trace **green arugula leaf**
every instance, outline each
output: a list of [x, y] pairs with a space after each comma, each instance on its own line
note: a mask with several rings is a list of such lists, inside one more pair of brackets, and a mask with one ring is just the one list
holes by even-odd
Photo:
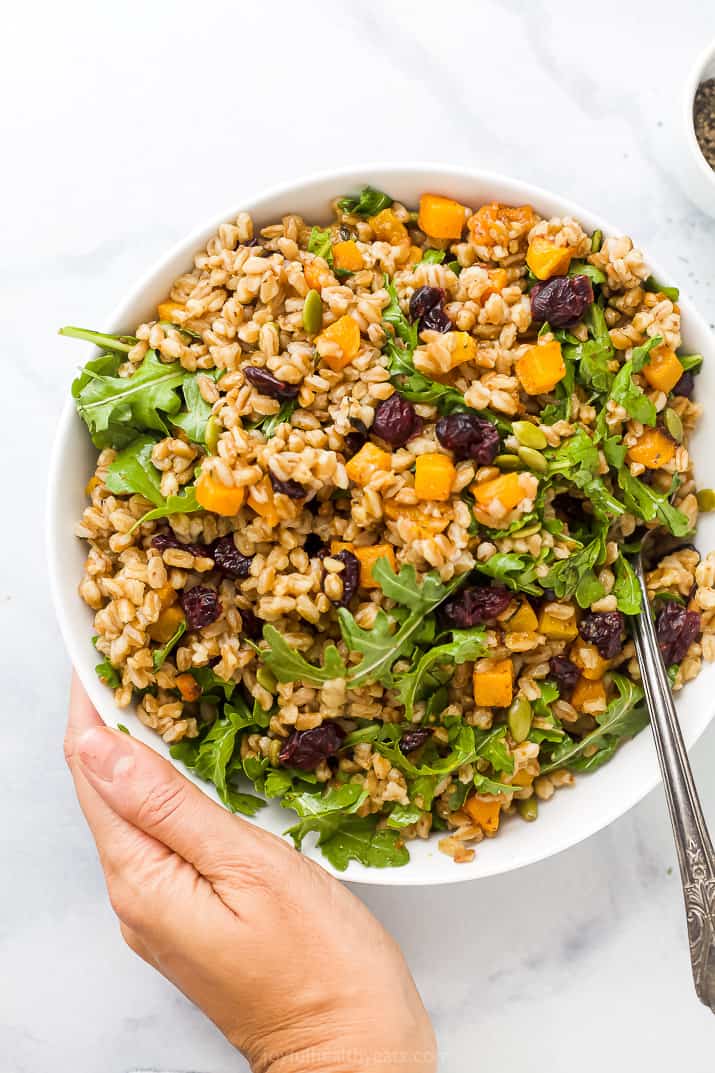
[[579, 550], [571, 554], [568, 558], [556, 561], [550, 568], [549, 572], [543, 580], [544, 586], [552, 588], [559, 599], [563, 599], [577, 594], [582, 577], [594, 568], [602, 557], [603, 553], [603, 540], [598, 537]]
[[678, 355], [678, 359], [683, 367], [684, 371], [690, 371], [695, 372], [699, 371], [703, 363], [703, 356], [700, 354], [692, 354], [690, 355]]
[[396, 830], [401, 830], [406, 827], [418, 822], [425, 812], [414, 804], [403, 805], [398, 803], [394, 807], [390, 813], [387, 820], [387, 827]]
[[203, 510], [199, 503], [196, 494], [196, 486], [193, 484], [185, 487], [181, 493], [167, 497], [162, 504], [144, 514], [132, 527], [130, 532], [146, 522], [171, 516], [175, 514], [187, 514]]
[[[486, 639], [486, 631], [484, 627], [476, 627], [471, 629], [452, 630], [452, 640], [432, 648], [422, 654], [413, 670], [401, 675], [398, 681], [398, 697], [405, 709], [405, 720], [411, 723], [416, 701], [423, 698], [425, 691], [432, 691], [443, 683], [433, 676], [430, 684], [428, 671], [436, 665], [443, 664], [456, 666], [483, 656], [487, 652]], [[433, 689], [426, 689], [431, 684]]]
[[334, 813], [339, 813], [343, 816], [357, 812], [370, 794], [358, 783], [347, 783], [342, 786], [331, 788], [323, 793], [291, 793], [281, 801], [282, 807], [291, 808], [303, 819], [315, 816], [322, 816]]
[[217, 699], [222, 691], [224, 700], [230, 700], [236, 687], [236, 682], [225, 680], [219, 677], [210, 666], [203, 667], [193, 668], [190, 672], [201, 687], [202, 691], [202, 698], [206, 699], [210, 696], [216, 695]]
[[162, 647], [153, 651], [153, 665], [154, 671], [158, 671], [161, 667], [171, 652], [187, 629], [186, 621], [182, 620], [170, 640]]
[[584, 318], [589, 331], [590, 338], [586, 341], [563, 347], [562, 351], [564, 358], [577, 363], [577, 372], [579, 380], [600, 394], [609, 393], [613, 379], [613, 374], [610, 369], [610, 363], [614, 357], [614, 351], [602, 306], [594, 302], [589, 308]]
[[414, 779], [425, 775], [442, 777], [456, 770], [464, 764], [471, 762], [478, 754], [474, 728], [463, 724], [458, 729], [449, 754], [431, 762], [416, 765], [402, 753], [398, 742], [384, 741], [376, 741], [373, 748], [391, 761], [392, 765]]
[[679, 537], [687, 535], [692, 531], [692, 526], [686, 515], [669, 503], [669, 493], [661, 493], [642, 482], [639, 478], [632, 476], [627, 467], [622, 467], [618, 472], [618, 483], [624, 494], [624, 499], [627, 509], [647, 522], [657, 520], [674, 535]]
[[109, 661], [107, 658], [95, 666], [95, 672], [101, 681], [110, 688], [115, 689], [121, 685], [121, 679], [119, 673]]
[[593, 284], [600, 285], [604, 284], [607, 278], [605, 273], [594, 265], [587, 261], [580, 260], [576, 260], [571, 262], [567, 275], [571, 277], [581, 275], [587, 276]]
[[657, 416], [654, 404], [632, 378], [633, 373], [640, 372], [647, 360], [651, 350], [662, 343], [662, 336], [655, 336], [642, 346], [633, 349], [631, 358], [625, 362], [615, 377], [611, 389], [610, 398], [623, 407], [631, 418], [649, 426], [655, 426]]
[[390, 298], [390, 303], [382, 311], [382, 320], [392, 327], [396, 336], [405, 343], [410, 350], [414, 350], [418, 343], [418, 325], [411, 323], [402, 311], [395, 286], [386, 273], [384, 279], [384, 286]]
[[509, 588], [515, 591], [523, 592], [538, 596], [542, 595], [543, 590], [535, 572], [540, 561], [528, 555], [511, 552], [498, 552], [485, 561], [477, 561], [474, 565], [474, 570], [500, 581]]
[[198, 444], [205, 444], [206, 426], [212, 410], [212, 406], [204, 400], [199, 389], [196, 375], [187, 375], [183, 384], [183, 393], [187, 410], [179, 413], [172, 418], [172, 424], [183, 430], [191, 441]]
[[267, 440], [272, 438], [281, 424], [290, 423], [292, 415], [298, 407], [298, 402], [295, 398], [290, 400], [285, 400], [276, 414], [267, 416], [263, 418], [251, 426], [254, 430], [261, 431]]
[[308, 244], [308, 251], [322, 258], [332, 267], [334, 263], [332, 248], [332, 237], [330, 229], [324, 229], [314, 226], [311, 231]]
[[425, 774], [413, 778], [409, 783], [409, 794], [410, 800], [426, 811], [430, 811], [433, 803], [435, 791], [439, 782], [441, 777], [437, 775], [429, 775]]
[[[612, 673], [611, 678], [619, 694], [609, 704], [605, 712], [596, 717], [598, 727], [578, 741], [569, 737], [552, 751], [547, 763], [541, 765], [541, 773], [545, 774], [562, 767], [580, 771], [594, 771], [610, 758], [624, 739], [633, 737], [648, 724], [647, 708], [641, 704], [644, 692], [640, 686], [622, 675]], [[584, 756], [584, 750], [595, 746], [597, 751], [592, 756]]]
[[409, 853], [399, 840], [399, 832], [387, 829], [377, 830], [377, 816], [360, 817], [353, 815], [344, 816], [339, 813], [329, 813], [325, 815], [307, 817], [287, 831], [299, 850], [308, 831], [318, 832], [318, 844], [323, 854], [337, 870], [344, 872], [351, 860], [355, 860], [367, 867], [393, 867], [405, 865], [409, 860]]
[[420, 263], [440, 264], [443, 262], [447, 251], [434, 249], [426, 249], [424, 252]]
[[138, 341], [136, 337], [128, 335], [120, 335], [104, 333], [72, 326], [65, 326], [59, 330], [59, 334], [64, 336], [91, 342], [99, 348], [120, 353], [128, 353]]
[[160, 490], [160, 473], [151, 460], [152, 451], [157, 441], [154, 437], [144, 435], [138, 437], [129, 445], [119, 452], [108, 468], [106, 482], [107, 489], [116, 494], [139, 494], [156, 506], [164, 505], [165, 500]]
[[265, 650], [253, 645], [263, 662], [280, 682], [301, 681], [308, 685], [319, 686], [332, 679], [347, 677], [348, 670], [336, 647], [331, 644], [325, 649], [323, 667], [313, 666], [297, 651], [290, 647], [278, 630], [270, 624], [263, 626], [263, 639], [269, 646]]
[[485, 741], [478, 748], [479, 755], [489, 761], [495, 772], [506, 772], [510, 774], [514, 772], [514, 762], [506, 743], [506, 726], [501, 726], [493, 730]]
[[349, 748], [359, 743], [374, 741], [381, 734], [381, 727], [379, 723], [372, 723], [354, 731], [347, 735], [342, 742], [341, 749]]
[[137, 370], [129, 378], [97, 372], [97, 359], [87, 364], [72, 386], [78, 412], [87, 425], [95, 446], [101, 449], [108, 446], [122, 448], [138, 435], [148, 431], [168, 432], [164, 416], [176, 414], [182, 405], [177, 390], [183, 384], [186, 374], [179, 363], [166, 364], [160, 361], [155, 351], [149, 350]]
[[496, 781], [481, 773], [477, 772], [474, 776], [473, 783], [474, 789], [480, 794], [493, 795], [512, 794], [516, 788], [510, 785]]
[[337, 201], [338, 207], [342, 212], [365, 217], [374, 216], [383, 209], [390, 207], [393, 203], [393, 199], [383, 192], [368, 185], [361, 189], [358, 193], [345, 195]]
[[673, 302], [677, 302], [679, 298], [679, 289], [676, 287], [667, 286], [660, 284], [654, 276], [650, 275], [645, 281], [644, 286], [645, 290], [653, 293], [661, 293]]
[[612, 593], [616, 596], [618, 610], [627, 615], [633, 615], [638, 614], [641, 608], [641, 593], [635, 573], [628, 559], [620, 554], [614, 565], [616, 579]]

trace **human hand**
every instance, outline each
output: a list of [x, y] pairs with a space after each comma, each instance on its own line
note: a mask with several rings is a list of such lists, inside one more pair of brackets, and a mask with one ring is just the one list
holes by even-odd
[[157, 754], [129, 736], [104, 726], [75, 676], [73, 681], [65, 750], [81, 806], [95, 839], [112, 903], [127, 944], [196, 1003], [247, 1057], [254, 1073], [428, 1073], [436, 1070], [436, 1045], [430, 1022], [397, 944], [355, 896], [321, 868], [280, 839], [224, 811]]

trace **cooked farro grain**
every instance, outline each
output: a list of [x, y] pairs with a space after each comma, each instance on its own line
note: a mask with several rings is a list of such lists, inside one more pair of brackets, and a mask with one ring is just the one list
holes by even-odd
[[[321, 229], [293, 213], [259, 230], [246, 212], [221, 227], [158, 308], [156, 318], [122, 338], [65, 328], [102, 349], [73, 386], [78, 407], [100, 452], [77, 533], [90, 549], [78, 592], [94, 613], [99, 675], [190, 768], [213, 779], [228, 808], [251, 814], [263, 803], [240, 786], [243, 779], [298, 812], [294, 840], [316, 829], [327, 858], [343, 869], [351, 855], [369, 865], [403, 864], [407, 841], [442, 830], [439, 847], [457, 862], [472, 860], [475, 846], [517, 815], [533, 821], [537, 804], [611, 756], [624, 711], [646, 720], [627, 617], [639, 608], [632, 572], [619, 547], [639, 527], [661, 525], [680, 538], [696, 526], [697, 502], [687, 439], [701, 412], [691, 395], [699, 356], [681, 354], [678, 294], [658, 287], [630, 237], [589, 235], [571, 218], [541, 219], [531, 206], [486, 205], [472, 209], [424, 194], [417, 213], [368, 188], [335, 201], [333, 222]], [[715, 559], [688, 548], [665, 555], [647, 578], [663, 654], [676, 690], [715, 655]]]

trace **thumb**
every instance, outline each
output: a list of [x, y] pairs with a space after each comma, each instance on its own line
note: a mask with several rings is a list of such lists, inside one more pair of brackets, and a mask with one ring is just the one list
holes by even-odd
[[79, 766], [89, 783], [112, 810], [132, 825], [168, 847], [213, 883], [227, 878], [227, 873], [244, 872], [247, 878], [260, 866], [261, 880], [265, 884], [267, 868], [275, 854], [280, 862], [295, 853], [283, 841], [231, 814], [213, 802], [168, 762], [149, 748], [124, 733], [103, 726], [89, 728], [77, 739], [76, 752]]

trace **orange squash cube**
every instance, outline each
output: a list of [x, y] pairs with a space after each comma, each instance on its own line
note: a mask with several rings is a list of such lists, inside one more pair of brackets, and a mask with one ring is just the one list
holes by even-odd
[[304, 278], [309, 289], [313, 289], [320, 292], [323, 286], [329, 285], [335, 282], [334, 278], [329, 268], [320, 259], [314, 258], [304, 264]]
[[391, 454], [371, 442], [367, 442], [348, 462], [345, 467], [348, 478], [354, 483], [363, 486], [367, 484], [378, 471], [388, 472], [391, 468]]
[[642, 434], [635, 445], [629, 448], [628, 457], [630, 461], [642, 464], [646, 469], [657, 469], [669, 463], [675, 455], [675, 443], [666, 435], [658, 429], [647, 428]]
[[513, 667], [511, 659], [495, 660], [484, 658], [475, 663], [473, 674], [473, 687], [475, 703], [481, 707], [506, 707], [511, 704], [513, 697]]
[[416, 461], [414, 485], [415, 493], [418, 499], [425, 500], [445, 501], [449, 500], [456, 477], [456, 470], [454, 465], [447, 455], [436, 452], [430, 452], [419, 456]]
[[502, 628], [507, 632], [536, 632], [538, 628], [538, 620], [535, 612], [528, 600], [523, 600], [518, 609], [508, 620], [502, 622]]
[[354, 240], [348, 240], [333, 244], [333, 260], [336, 269], [354, 272], [363, 268], [364, 264], [363, 257]]
[[549, 640], [574, 640], [578, 635], [578, 626], [575, 613], [569, 618], [560, 618], [550, 613], [544, 607], [540, 615], [538, 627], [540, 633], [544, 634]]
[[322, 355], [323, 362], [334, 371], [339, 371], [352, 361], [359, 351], [361, 338], [359, 324], [347, 313], [341, 317], [322, 331], [316, 341], [320, 353], [320, 341], [325, 340], [337, 344], [341, 351], [340, 355]]
[[166, 644], [173, 637], [180, 625], [186, 619], [182, 609], [177, 603], [162, 610], [155, 622], [150, 624], [147, 628], [147, 633], [151, 639], [162, 644]]
[[572, 695], [570, 702], [577, 711], [583, 714], [598, 714], [606, 710], [607, 704], [605, 687], [602, 679], [596, 680], [589, 680], [582, 676], [578, 681]]
[[496, 499], [503, 506], [505, 513], [516, 507], [525, 497], [521, 484], [518, 473], [510, 472], [496, 478], [472, 485], [471, 490], [478, 505], [484, 508], [489, 508]]
[[529, 205], [513, 206], [497, 202], [483, 204], [469, 219], [468, 224], [473, 243], [478, 246], [492, 247], [496, 245], [506, 246], [512, 238], [518, 238], [528, 233], [537, 221], [533, 208]]
[[428, 511], [424, 508], [419, 506], [407, 506], [390, 499], [383, 502], [383, 512], [386, 517], [392, 520], [406, 519], [415, 523], [420, 530], [420, 536], [424, 538], [444, 531], [453, 520], [454, 516], [452, 508], [440, 506], [434, 511]]
[[531, 346], [517, 362], [515, 368], [516, 374], [525, 392], [530, 395], [539, 395], [551, 392], [566, 374], [566, 368], [563, 360], [560, 343], [555, 340], [545, 343]]
[[232, 516], [236, 514], [243, 504], [245, 496], [245, 487], [228, 487], [220, 482], [208, 471], [203, 470], [196, 483], [196, 499], [205, 510], [224, 516]]
[[182, 314], [186, 312], [186, 305], [182, 303], [170, 301], [161, 302], [157, 307], [158, 320], [175, 324], [177, 323], [177, 314]]
[[264, 519], [271, 528], [278, 524], [279, 517], [274, 500], [273, 489], [269, 477], [265, 476], [249, 490], [247, 502], [254, 512]]
[[573, 255], [573, 251], [567, 247], [559, 246], [542, 236], [537, 236], [530, 243], [527, 251], [526, 260], [528, 266], [534, 275], [540, 280], [546, 280], [555, 275], [562, 275], [568, 272]]
[[507, 274], [505, 269], [501, 268], [497, 268], [488, 270], [489, 283], [487, 289], [482, 293], [481, 300], [484, 300], [495, 293], [500, 293], [506, 285], [507, 281]]
[[392, 208], [386, 208], [368, 219], [376, 239], [396, 246], [408, 238], [408, 233], [406, 227], [397, 217]]
[[440, 239], [460, 239], [466, 220], [466, 210], [464, 206], [455, 200], [438, 195], [426, 193], [422, 195], [419, 202], [418, 223], [419, 228], [430, 237]]
[[187, 702], [192, 702], [198, 700], [201, 695], [202, 691], [201, 687], [192, 674], [188, 673], [182, 673], [177, 676], [175, 680], [175, 684], [179, 691], [182, 699]]
[[335, 555], [342, 550], [349, 550], [355, 555], [360, 564], [360, 579], [359, 583], [361, 587], [371, 589], [380, 588], [379, 583], [372, 577], [372, 568], [377, 561], [382, 558], [387, 559], [393, 571], [397, 569], [394, 549], [391, 544], [385, 543], [369, 546], [356, 546], [352, 543], [333, 540], [330, 546], [331, 554]]
[[674, 351], [670, 347], [660, 346], [655, 348], [650, 352], [649, 359], [642, 371], [644, 377], [650, 386], [668, 394], [678, 382], [684, 371], [683, 367]]
[[481, 827], [485, 834], [490, 835], [496, 834], [499, 826], [502, 802], [496, 798], [492, 800], [485, 800], [476, 796], [471, 796], [463, 807], [475, 824]]
[[475, 339], [466, 331], [455, 331], [448, 333], [449, 338], [448, 343], [452, 348], [450, 354], [450, 364], [451, 368], [455, 368], [463, 363], [471, 361], [476, 357], [477, 351], [477, 344]]

